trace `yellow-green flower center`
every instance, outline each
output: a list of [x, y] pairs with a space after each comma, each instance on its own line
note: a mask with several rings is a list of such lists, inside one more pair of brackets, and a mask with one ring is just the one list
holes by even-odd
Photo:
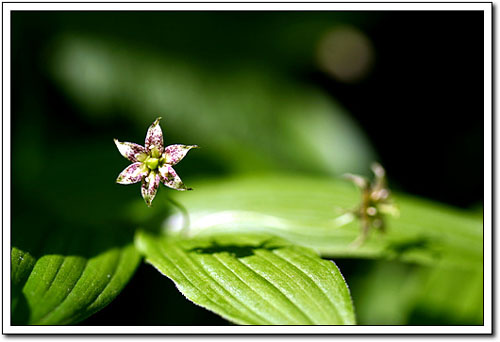
[[150, 151], [150, 153], [151, 157], [155, 158], [159, 158], [161, 155], [160, 150], [155, 146], [154, 145]]
[[146, 159], [144, 163], [145, 163], [148, 168], [152, 170], [156, 169], [158, 167], [159, 159], [157, 158], [152, 158], [150, 157]]
[[138, 158], [136, 159], [140, 162], [144, 162], [147, 158], [149, 156], [145, 153], [139, 153], [136, 158]]

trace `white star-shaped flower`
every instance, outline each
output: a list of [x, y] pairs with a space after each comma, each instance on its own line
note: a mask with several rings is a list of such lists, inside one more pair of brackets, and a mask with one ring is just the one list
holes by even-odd
[[158, 117], [148, 129], [144, 147], [135, 143], [125, 142], [121, 142], [116, 139], [114, 141], [120, 153], [132, 163], [120, 173], [116, 181], [118, 184], [132, 184], [142, 181], [141, 193], [147, 205], [150, 206], [157, 192], [160, 182], [170, 188], [181, 191], [192, 190], [184, 185], [182, 181], [173, 168], [174, 165], [181, 161], [190, 149], [199, 147], [196, 145], [186, 145], [176, 144], [163, 147], [163, 135], [159, 122], [162, 117]]

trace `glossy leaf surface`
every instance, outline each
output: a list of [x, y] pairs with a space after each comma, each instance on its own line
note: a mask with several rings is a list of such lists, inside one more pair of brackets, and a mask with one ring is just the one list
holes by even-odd
[[123, 232], [119, 235], [104, 231], [100, 232], [76, 229], [72, 231], [65, 229], [53, 228], [46, 231], [41, 230], [37, 236], [30, 235], [25, 237], [15, 235], [11, 254], [12, 278], [12, 324], [17, 325], [31, 324], [38, 325], [57, 325], [77, 323], [109, 304], [120, 292], [134, 272], [141, 257], [126, 237], [129, 233]]
[[354, 324], [355, 320], [350, 294], [342, 276], [333, 262], [322, 259], [309, 249], [291, 245], [283, 240], [266, 234], [226, 234], [203, 238], [186, 239], [178, 237], [162, 237], [142, 232], [136, 237], [136, 245], [146, 256], [146, 260], [174, 282], [178, 288], [189, 300], [210, 310], [233, 322], [240, 324], [277, 325], [298, 325], [321, 324], [325, 325]]

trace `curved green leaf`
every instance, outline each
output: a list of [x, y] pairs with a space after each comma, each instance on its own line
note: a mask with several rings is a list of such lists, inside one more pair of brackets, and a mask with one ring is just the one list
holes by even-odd
[[[176, 132], [182, 132], [182, 140], [202, 147], [205, 166], [218, 165], [217, 170], [223, 169], [240, 172], [251, 170], [304, 170], [329, 174], [340, 174], [344, 172], [358, 172], [373, 159], [374, 152], [362, 131], [338, 103], [318, 89], [298, 83], [271, 70], [251, 67], [244, 68], [227, 65], [214, 71], [186, 60], [161, 55], [144, 47], [132, 50], [115, 39], [108, 40], [79, 33], [70, 33], [55, 40], [50, 49], [52, 56], [51, 74], [64, 91], [85, 109], [83, 113], [94, 117], [98, 114], [104, 116], [117, 110], [136, 122], [138, 128], [146, 122], [153, 121], [155, 117], [144, 117], [158, 113], [168, 117], [168, 126], [163, 127], [170, 140], [180, 138]], [[75, 72], [74, 65], [80, 65], [93, 73]], [[136, 87], [137, 82], [142, 83], [141, 87]]]
[[77, 228], [72, 231], [60, 228], [50, 228], [32, 232], [24, 235], [14, 233], [11, 253], [12, 315], [12, 325], [30, 324], [37, 325], [56, 325], [76, 323], [88, 317], [108, 304], [117, 296], [133, 274], [140, 260], [140, 256], [131, 242], [131, 232], [114, 233], [110, 231], [82, 230]]
[[[461, 268], [473, 268], [482, 263], [482, 220], [475, 215], [439, 204], [397, 194], [394, 199], [399, 208], [400, 214], [399, 218], [387, 217], [387, 234], [372, 232], [368, 240], [360, 248], [354, 248], [350, 245], [360, 233], [360, 223], [354, 217], [342, 213], [343, 209], [354, 208], [360, 199], [360, 193], [352, 184], [331, 179], [322, 179], [280, 175], [276, 176], [243, 177], [221, 180], [210, 180], [190, 183], [195, 190], [178, 198], [189, 214], [189, 236], [209, 235], [219, 232], [263, 232], [280, 236], [292, 242], [316, 249], [323, 255], [333, 257], [386, 258], [434, 265], [438, 263]], [[187, 222], [180, 212], [167, 222], [165, 229], [178, 230]]]
[[136, 236], [136, 245], [146, 256], [147, 260], [163, 274], [173, 280], [178, 288], [189, 300], [210, 310], [233, 322], [240, 324], [281, 325], [294, 324], [298, 325], [319, 324], [330, 325], [355, 324], [354, 313], [349, 291], [341, 274], [333, 262], [320, 259], [315, 253], [308, 249], [291, 245], [283, 240], [266, 234], [253, 235], [245, 234], [223, 234], [206, 238], [184, 239], [179, 237], [167, 236], [160, 237], [142, 232]]

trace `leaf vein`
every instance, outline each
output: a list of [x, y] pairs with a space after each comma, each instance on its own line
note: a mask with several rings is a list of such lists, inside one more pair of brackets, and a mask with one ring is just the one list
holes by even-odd
[[[259, 318], [264, 321], [269, 322], [266, 318], [261, 315], [250, 308], [249, 308], [242, 302], [237, 298], [228, 290], [222, 285], [217, 282], [198, 261], [194, 259], [192, 255], [189, 254], [191, 253], [186, 253], [186, 254], [193, 264], [197, 265], [207, 277], [213, 281], [220, 288], [237, 302], [246, 308], [258, 318]], [[178, 248], [180, 247], [175, 247]]]
[[[80, 273], [80, 274], [76, 280], [73, 284], [71, 284], [70, 290], [66, 292], [64, 296], [60, 301], [59, 303], [46, 313], [43, 317], [39, 319], [40, 324], [41, 323], [45, 320], [55, 311], [62, 305], [70, 293], [72, 292], [81, 276], [87, 267], [88, 263], [88, 259], [85, 259], [85, 264]], [[63, 261], [60, 265], [57, 271], [58, 274], [62, 266], [67, 260], [67, 257], [64, 257]], [[55, 275], [53, 279], [50, 286], [53, 284], [56, 278], [57, 274]], [[51, 288], [49, 286], [49, 288], [47, 291]]]
[[99, 299], [103, 294], [114, 279], [117, 273], [120, 263], [123, 258], [124, 252], [122, 249], [119, 249], [119, 254], [111, 275], [108, 280], [108, 281], [104, 287], [99, 295], [88, 305], [87, 304], [87, 309], [88, 309], [98, 301]]
[[237, 260], [249, 269], [255, 274], [259, 277], [263, 279], [267, 282], [273, 287], [280, 293], [303, 315], [310, 323], [310, 324], [314, 324], [307, 314], [305, 314], [301, 308], [294, 302], [289, 298], [274, 284], [269, 280], [260, 274], [248, 264], [240, 260]]
[[[308, 291], [305, 291], [306, 294], [320, 311], [326, 316], [324, 317], [329, 317], [329, 313], [325, 310], [323, 305], [321, 305], [321, 303], [317, 301], [315, 297], [311, 295]], [[305, 274], [305, 273], [290, 262], [277, 254], [272, 252], [273, 255], [282, 260], [285, 262], [298, 273], [305, 275], [307, 280], [311, 280], [311, 278]], [[274, 265], [267, 255], [265, 257], [263, 252], [261, 256], [262, 257], [272, 265], [279, 272], [285, 275], [291, 281], [293, 281], [293, 278], [288, 274], [278, 267]], [[324, 293], [314, 281], [312, 280], [313, 285], [320, 290], [320, 292], [324, 297]]]
[[[303, 269], [299, 264], [296, 264], [289, 260], [285, 257], [276, 253], [280, 252], [278, 250], [275, 254], [287, 261], [296, 267], [314, 283], [321, 292], [328, 300], [335, 309], [336, 314], [338, 315], [339, 321], [343, 321], [342, 317], [338, 311], [336, 303], [331, 299], [323, 288], [317, 284], [312, 276], [305, 271]], [[309, 257], [310, 256], [304, 255], [300, 255], [317, 264], [319, 264], [319, 266], [323, 268], [324, 267], [319, 261]], [[292, 253], [297, 253], [294, 251], [292, 251]]]
[[[215, 254], [214, 253], [214, 258], [224, 267], [230, 271], [233, 274], [246, 286], [253, 292], [256, 294], [262, 299], [279, 312], [281, 312], [282, 311], [274, 305], [268, 300], [250, 286], [234, 271], [229, 267]], [[237, 262], [246, 267], [250, 268], [244, 264], [238, 259], [236, 259]], [[270, 283], [268, 280], [258, 275], [259, 277], [263, 279], [267, 282]], [[283, 313], [286, 318], [286, 313]], [[255, 273], [254, 271], [250, 269], [253, 273]], [[262, 316], [261, 314], [257, 313], [258, 315]]]
[[[184, 277], [191, 285], [194, 288], [201, 294], [201, 296], [205, 298], [210, 302], [223, 313], [225, 311], [218, 303], [202, 292], [200, 290], [190, 279], [186, 274], [175, 262], [163, 249], [163, 247], [161, 244], [161, 252]], [[173, 245], [171, 245], [175, 247], [172, 249], [176, 249], [181, 251], [181, 256], [185, 254], [188, 255], [188, 259], [193, 263], [194, 263], [192, 259], [193, 258], [190, 258], [188, 253], [186, 253], [179, 247]], [[219, 291], [215, 288], [212, 286], [211, 288], [220, 295], [221, 295], [220, 291]], [[222, 287], [223, 292], [228, 292], [226, 291], [225, 291]], [[230, 292], [229, 295], [231, 296]], [[199, 265], [198, 268], [200, 267]], [[203, 268], [202, 269], [204, 272]]]

